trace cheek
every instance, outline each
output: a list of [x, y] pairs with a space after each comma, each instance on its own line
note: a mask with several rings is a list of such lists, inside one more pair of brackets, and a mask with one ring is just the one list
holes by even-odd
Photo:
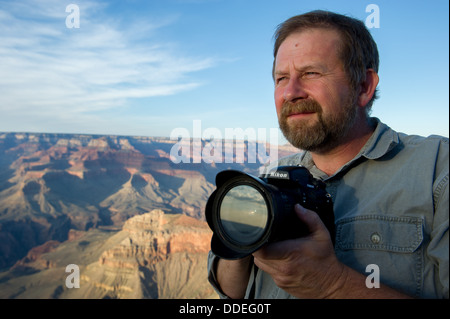
[[322, 87], [320, 91], [315, 94], [317, 100], [322, 107], [324, 112], [327, 113], [331, 112], [332, 113], [340, 109], [345, 102], [347, 101], [347, 97], [349, 93], [347, 87], [343, 86], [335, 86], [327, 84]]
[[352, 92], [350, 88], [343, 79], [339, 79], [334, 83], [328, 83], [324, 84], [322, 94], [325, 100], [330, 101], [332, 105], [341, 105], [347, 101]]
[[274, 98], [276, 110], [278, 117], [280, 117], [282, 106], [284, 102], [283, 94], [282, 94], [281, 90], [279, 90], [275, 89], [274, 94]]

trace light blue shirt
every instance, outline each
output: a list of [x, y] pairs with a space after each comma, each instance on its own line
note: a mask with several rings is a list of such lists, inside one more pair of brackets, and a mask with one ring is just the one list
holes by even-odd
[[[378, 266], [380, 282], [390, 287], [419, 298], [449, 298], [449, 151], [448, 138], [437, 136], [424, 137], [407, 135], [396, 132], [374, 118], [377, 123], [374, 133], [356, 157], [342, 167], [331, 177], [316, 168], [308, 151], [281, 159], [276, 165], [302, 165], [309, 169], [315, 178], [323, 180], [333, 198], [336, 228], [335, 252], [340, 261], [359, 272], [368, 276], [370, 272], [366, 272], [366, 267], [373, 264]], [[270, 276], [259, 269], [253, 282], [253, 272], [247, 290], [247, 298], [254, 283], [255, 298], [293, 298], [289, 294], [277, 287]], [[213, 264], [216, 257], [211, 252], [208, 260], [209, 280], [221, 296], [225, 298], [216, 282]]]

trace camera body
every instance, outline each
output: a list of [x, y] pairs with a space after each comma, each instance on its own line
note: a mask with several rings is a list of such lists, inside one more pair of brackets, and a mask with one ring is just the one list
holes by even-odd
[[245, 257], [269, 242], [297, 238], [307, 235], [309, 231], [296, 215], [294, 207], [297, 203], [317, 213], [328, 229], [333, 242], [335, 237], [335, 226], [332, 200], [323, 182], [314, 178], [304, 166], [279, 166], [267, 173], [257, 177], [239, 171], [229, 170], [220, 172], [216, 177], [216, 184], [217, 188], [211, 195], [207, 203], [205, 213], [208, 224], [213, 232], [211, 247], [214, 254], [226, 259], [236, 259]]
[[305, 208], [313, 211], [317, 213], [329, 231], [333, 242], [335, 238], [335, 224], [334, 219], [333, 204], [331, 196], [326, 190], [326, 185], [322, 181], [315, 179], [305, 167], [301, 166], [282, 166], [277, 168], [273, 171], [263, 175], [260, 178], [273, 188], [277, 203], [277, 212], [275, 218], [279, 219], [274, 224], [273, 235], [272, 240], [280, 240], [296, 238], [307, 235], [309, 232], [305, 224], [302, 223], [296, 215], [294, 209], [295, 204], [300, 204]]

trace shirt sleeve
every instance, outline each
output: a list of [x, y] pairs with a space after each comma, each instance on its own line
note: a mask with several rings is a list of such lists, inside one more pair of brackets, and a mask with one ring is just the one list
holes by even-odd
[[436, 274], [437, 290], [440, 290], [441, 297], [445, 298], [449, 298], [449, 209], [449, 191], [448, 186], [449, 178], [447, 169], [446, 175], [437, 179], [437, 185], [434, 190], [435, 198], [435, 213], [433, 223], [433, 230], [431, 234], [431, 239], [427, 251], [429, 256], [431, 257], [435, 264]]
[[217, 269], [217, 263], [219, 259], [220, 258], [210, 251], [208, 255], [208, 262], [207, 266], [208, 274], [208, 280], [209, 282], [212, 286], [221, 299], [230, 299], [229, 297], [222, 292], [220, 286], [217, 281], [216, 271]]
[[[220, 286], [217, 281], [217, 263], [220, 258], [210, 251], [208, 257], [208, 267], [207, 265], [208, 273], [208, 280], [214, 289], [221, 299], [231, 299], [221, 290]], [[253, 264], [246, 290], [245, 294], [244, 299], [255, 299], [255, 295], [254, 288], [256, 275], [257, 271], [257, 267]], [[272, 287], [271, 285], [267, 285], [267, 287]]]

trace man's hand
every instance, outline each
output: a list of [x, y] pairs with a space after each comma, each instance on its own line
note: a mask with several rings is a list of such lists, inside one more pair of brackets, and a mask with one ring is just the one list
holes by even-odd
[[299, 205], [295, 205], [295, 211], [299, 219], [309, 227], [310, 234], [301, 238], [277, 242], [269, 244], [253, 253], [255, 265], [271, 275], [276, 285], [292, 295], [301, 298], [328, 298], [333, 296], [335, 292], [346, 281], [347, 271], [347, 267], [339, 262], [335, 254], [333, 245], [328, 231], [318, 215], [314, 212], [306, 209]]
[[316, 213], [296, 204], [295, 211], [299, 219], [308, 226], [310, 234], [302, 238], [271, 243], [253, 253], [255, 264], [261, 269], [271, 275], [276, 285], [292, 295], [301, 298], [362, 298], [366, 299], [381, 298], [385, 299], [392, 298], [411, 298], [382, 284], [379, 289], [368, 289], [365, 284], [365, 276], [339, 262], [336, 256], [328, 230]]

